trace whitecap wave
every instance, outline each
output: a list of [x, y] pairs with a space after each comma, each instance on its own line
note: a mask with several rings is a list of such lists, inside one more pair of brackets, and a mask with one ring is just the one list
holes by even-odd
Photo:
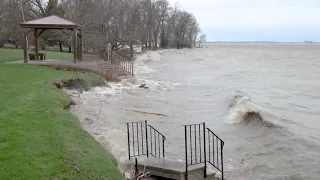
[[[144, 89], [148, 91], [155, 92], [160, 94], [165, 92], [174, 90], [175, 88], [176, 87], [180, 85], [180, 83], [176, 83], [165, 81], [159, 81], [140, 78], [130, 78], [126, 79], [122, 79], [121, 82], [110, 82], [108, 83], [109, 87], [95, 87], [91, 89], [91, 90], [87, 92], [82, 92], [88, 96], [105, 98], [103, 97], [109, 97], [112, 99], [117, 99], [117, 97], [121, 97], [123, 93], [130, 93], [134, 90], [139, 89]], [[76, 96], [79, 96], [79, 92], [75, 91], [73, 92], [69, 91], [69, 93], [73, 93], [75, 97]], [[143, 84], [143, 88], [139, 87]]]
[[143, 74], [150, 73], [155, 71], [154, 69], [147, 65], [147, 63], [155, 61], [160, 61], [161, 59], [161, 54], [162, 54], [167, 51], [163, 50], [160, 50], [162, 51], [147, 51], [144, 53], [140, 55], [138, 55], [135, 61], [134, 66], [135, 70], [135, 74]]
[[251, 101], [251, 98], [247, 95], [240, 91], [237, 91], [233, 96], [232, 100], [229, 106], [229, 113], [225, 120], [226, 120], [227, 123], [234, 124], [255, 124], [260, 125], [262, 124], [267, 127], [280, 127], [280, 122], [281, 118], [273, 114], [268, 110], [264, 108], [259, 106]]

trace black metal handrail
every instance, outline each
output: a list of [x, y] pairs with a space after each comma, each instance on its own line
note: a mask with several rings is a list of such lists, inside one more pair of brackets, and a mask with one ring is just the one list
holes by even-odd
[[221, 172], [222, 176], [222, 180], [224, 179], [223, 159], [223, 153], [224, 141], [212, 131], [208, 128], [207, 127], [208, 137], [208, 153], [209, 153], [207, 162], [209, 163], [219, 171]]
[[127, 127], [128, 143], [128, 148], [129, 160], [133, 157], [139, 157], [137, 156], [147, 155], [148, 157], [148, 143], [147, 138], [148, 140], [147, 127], [147, 121], [142, 121], [144, 122], [135, 122], [127, 123]]
[[127, 123], [128, 148], [129, 161], [130, 159], [134, 157], [145, 156], [149, 157], [149, 155], [150, 155], [157, 158], [165, 158], [165, 143], [166, 137], [152, 126], [147, 124], [147, 120], [142, 122], [135, 122]]
[[188, 180], [188, 167], [199, 164], [204, 164], [204, 175], [203, 173], [204, 178], [207, 178], [207, 163], [211, 164], [215, 168], [222, 173], [222, 180], [223, 180], [224, 176], [223, 169], [223, 151], [224, 141], [208, 128], [207, 129], [205, 123], [197, 124], [185, 125], [185, 158], [186, 168], [185, 179]]
[[160, 159], [161, 158], [165, 158], [165, 143], [166, 137], [161, 133], [153, 127], [150, 125], [148, 125], [149, 129], [150, 137], [149, 135], [150, 139], [149, 143], [150, 145], [150, 150], [149, 154], [152, 155], [152, 156]]
[[186, 168], [185, 179], [187, 180], [188, 178], [188, 167], [191, 166], [204, 163], [205, 166], [204, 171], [204, 177], [205, 179], [207, 175], [206, 170], [206, 154], [205, 127], [205, 123], [200, 124], [184, 125], [185, 131], [185, 158]]

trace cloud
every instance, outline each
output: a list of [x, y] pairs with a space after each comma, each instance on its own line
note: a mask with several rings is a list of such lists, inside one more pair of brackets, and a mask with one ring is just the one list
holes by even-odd
[[320, 27], [320, 0], [169, 0], [171, 3], [178, 2], [182, 8], [193, 13], [196, 17], [201, 25], [202, 29], [227, 28], [237, 28], [241, 29], [258, 28], [273, 28], [277, 27], [283, 28], [294, 27], [292, 28], [301, 27]]

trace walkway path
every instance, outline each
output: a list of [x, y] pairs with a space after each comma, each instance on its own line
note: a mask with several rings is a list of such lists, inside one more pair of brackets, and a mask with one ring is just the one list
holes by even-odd
[[[129, 73], [117, 67], [109, 62], [108, 62], [101, 60], [89, 61], [85, 61], [74, 63], [70, 60], [46, 60], [42, 61], [29, 61], [28, 65], [29, 64], [32, 65], [43, 66], [52, 67], [59, 70], [65, 70], [82, 71], [91, 72], [97, 74], [101, 76], [108, 81], [117, 81], [115, 82], [121, 81], [121, 79], [125, 77], [129, 77], [130, 75]], [[23, 64], [23, 60], [19, 61], [12, 62], [10, 63], [19, 64]]]

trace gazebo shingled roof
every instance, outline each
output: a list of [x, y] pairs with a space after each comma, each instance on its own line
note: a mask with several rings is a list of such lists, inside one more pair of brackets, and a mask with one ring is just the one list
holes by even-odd
[[[73, 32], [73, 42], [74, 62], [78, 61], [77, 60], [78, 57], [81, 61], [82, 59], [82, 48], [83, 44], [82, 37], [82, 32], [81, 34], [82, 27], [73, 22], [70, 21], [54, 15], [38, 19], [20, 23], [21, 28], [25, 29], [29, 27], [29, 31], [25, 32], [24, 33], [25, 38], [31, 30], [33, 30], [35, 37], [35, 46], [36, 56], [37, 60], [39, 58], [38, 47], [38, 39], [39, 37], [45, 30], [50, 29], [59, 29], [64, 30], [62, 29], [72, 30]], [[25, 39], [24, 54], [24, 62], [28, 62], [28, 44]], [[79, 37], [80, 41], [79, 56], [77, 56], [77, 37]]]
[[20, 26], [24, 28], [36, 28], [34, 27], [41, 28], [45, 28], [64, 29], [74, 29], [72, 28], [82, 29], [82, 27], [68, 20], [61, 18], [57, 16], [53, 15], [54, 16], [49, 16], [47, 17], [34, 20], [26, 22], [20, 23]]

